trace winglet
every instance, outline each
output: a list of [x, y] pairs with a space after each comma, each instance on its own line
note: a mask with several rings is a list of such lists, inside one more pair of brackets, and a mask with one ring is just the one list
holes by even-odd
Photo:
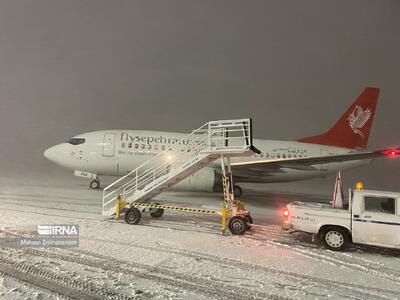
[[379, 88], [367, 87], [342, 116], [327, 132], [314, 136], [302, 138], [298, 140], [300, 142], [335, 146], [340, 147], [356, 149], [363, 149], [367, 147], [369, 136], [375, 113], [378, 97], [380, 92]]

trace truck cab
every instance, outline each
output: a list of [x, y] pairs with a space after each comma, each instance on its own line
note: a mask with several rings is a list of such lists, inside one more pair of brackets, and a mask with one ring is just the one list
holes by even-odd
[[400, 249], [400, 193], [380, 191], [356, 189], [349, 189], [349, 197], [348, 208], [333, 208], [328, 204], [293, 202], [287, 205], [287, 209], [285, 213], [286, 217], [284, 224], [289, 230], [306, 232], [315, 235], [320, 242], [327, 248], [336, 251], [343, 250], [351, 243], [362, 244], [383, 247]]
[[400, 194], [396, 193], [367, 190], [350, 190], [350, 197], [351, 201], [349, 205], [351, 209], [352, 223], [352, 239], [354, 243], [366, 244], [376, 246], [400, 248]]

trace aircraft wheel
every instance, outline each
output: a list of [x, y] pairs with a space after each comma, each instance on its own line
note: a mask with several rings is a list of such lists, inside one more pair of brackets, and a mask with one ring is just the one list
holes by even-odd
[[141, 214], [139, 210], [135, 207], [130, 207], [132, 208], [127, 209], [125, 213], [125, 221], [127, 224], [134, 225], [138, 224], [141, 218]]
[[164, 210], [165, 209], [157, 208], [155, 209], [150, 209], [150, 216], [153, 218], [161, 218], [163, 216]]
[[234, 185], [233, 189], [233, 193], [235, 197], [240, 197], [242, 194], [242, 190], [240, 186]]
[[327, 227], [321, 234], [321, 239], [324, 246], [329, 249], [335, 251], [342, 251], [346, 249], [349, 243], [348, 235], [346, 231], [344, 229], [337, 227]]
[[228, 227], [233, 235], [243, 235], [246, 231], [248, 228], [247, 221], [245, 218], [238, 216], [234, 216], [236, 217], [233, 217], [229, 220]]
[[93, 189], [98, 189], [100, 188], [100, 184], [99, 180], [92, 180], [90, 183], [90, 188]]

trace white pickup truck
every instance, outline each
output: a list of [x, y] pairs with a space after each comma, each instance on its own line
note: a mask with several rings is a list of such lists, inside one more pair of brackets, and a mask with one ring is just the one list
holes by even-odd
[[300, 231], [314, 234], [317, 239], [327, 248], [336, 251], [344, 250], [351, 243], [361, 244], [400, 249], [400, 193], [385, 192], [369, 190], [349, 189], [349, 205], [348, 209], [331, 208], [328, 204], [293, 202], [287, 205], [287, 209], [284, 212], [285, 219], [284, 222], [285, 227], [292, 231]]

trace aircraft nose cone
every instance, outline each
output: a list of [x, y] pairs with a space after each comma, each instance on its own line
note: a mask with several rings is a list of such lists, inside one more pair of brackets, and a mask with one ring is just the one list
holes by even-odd
[[43, 154], [45, 158], [54, 163], [65, 167], [71, 167], [71, 152], [67, 145], [64, 142], [63, 144], [59, 144], [45, 150]]
[[43, 154], [45, 158], [46, 157], [49, 160], [54, 162], [57, 158], [57, 152], [56, 147], [58, 146], [53, 146], [53, 147], [46, 149]]
[[49, 159], [50, 161], [51, 151], [52, 153], [51, 148], [47, 149], [46, 149], [43, 154], [45, 158]]

